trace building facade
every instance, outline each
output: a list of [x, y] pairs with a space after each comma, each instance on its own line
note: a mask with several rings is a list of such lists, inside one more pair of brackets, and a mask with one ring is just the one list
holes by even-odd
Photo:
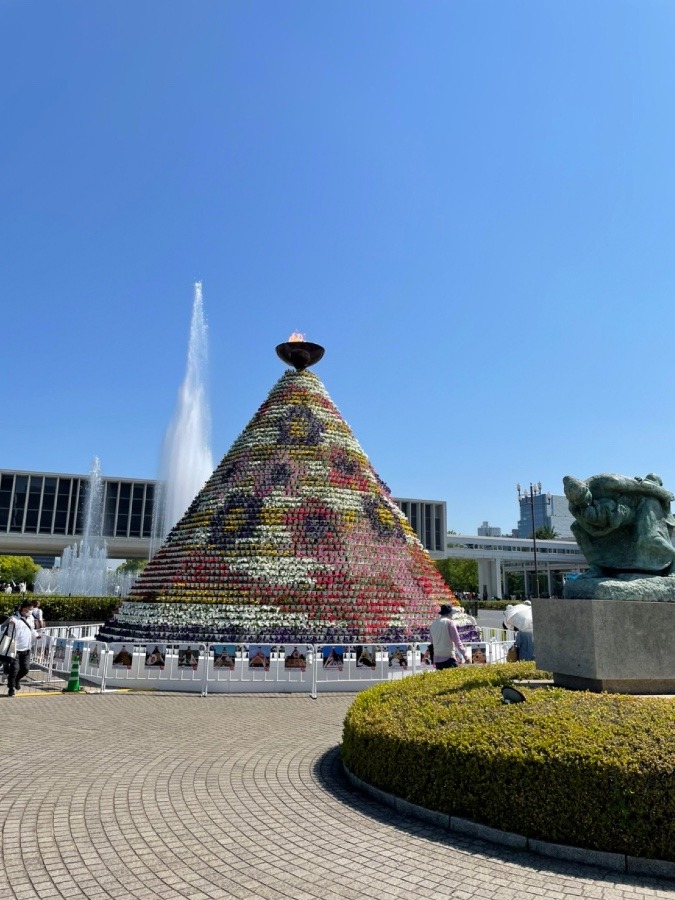
[[[88, 476], [70, 474], [1, 470], [0, 475], [0, 554], [31, 556], [39, 565], [52, 566], [55, 558], [82, 536]], [[103, 512], [102, 535], [106, 540], [110, 558], [145, 558], [149, 554], [157, 482], [103, 477]]]
[[438, 559], [445, 557], [445, 547], [447, 527], [447, 507], [444, 501], [425, 500], [406, 498], [393, 498], [395, 503], [399, 506], [422, 544], [433, 558]]
[[477, 532], [477, 536], [497, 537], [501, 536], [501, 528], [489, 525], [488, 521], [483, 521], [482, 525], [478, 527]]
[[[536, 494], [531, 498], [529, 493], [523, 493], [519, 498], [520, 517], [518, 522], [518, 526], [514, 535], [521, 538], [531, 538], [534, 532], [543, 526], [554, 529], [557, 537], [566, 540], [573, 540], [571, 526], [574, 520], [568, 509], [569, 502], [564, 495], [543, 494], [543, 493]], [[534, 526], [533, 523], [533, 510], [534, 506]]]
[[[0, 555], [28, 555], [45, 568], [53, 566], [55, 558], [82, 536], [89, 476], [82, 475], [11, 470], [0, 470]], [[102, 476], [103, 490], [102, 536], [106, 541], [110, 559], [148, 558], [151, 547], [156, 506], [161, 494], [161, 483], [154, 480], [139, 480]], [[424, 546], [435, 559], [445, 555], [446, 507], [445, 502], [405, 498], [394, 498]]]
[[561, 595], [563, 582], [567, 573], [586, 569], [588, 564], [576, 542], [560, 540], [536, 540], [536, 554], [534, 540], [500, 536], [496, 537], [464, 535], [449, 535], [446, 556], [450, 558], [473, 559], [478, 565], [479, 593], [490, 598], [501, 598], [509, 596], [507, 577], [509, 573], [516, 573], [523, 576], [524, 591], [526, 596], [532, 596], [535, 569], [545, 582], [546, 588], [541, 589], [550, 596]]

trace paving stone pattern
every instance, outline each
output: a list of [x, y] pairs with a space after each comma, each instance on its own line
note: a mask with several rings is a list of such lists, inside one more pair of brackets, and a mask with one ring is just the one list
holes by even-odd
[[14, 699], [0, 696], [0, 759], [0, 819], [1, 837], [0, 898], [129, 898], [170, 900], [220, 898], [397, 898], [460, 898], [468, 900], [675, 898], [674, 882], [607, 872], [598, 868], [537, 857], [450, 834], [427, 823], [410, 820], [352, 790], [341, 771], [337, 750], [344, 715], [353, 697], [340, 694], [317, 699], [278, 695], [197, 697], [193, 695], [130, 693], [69, 695], [27, 689]]

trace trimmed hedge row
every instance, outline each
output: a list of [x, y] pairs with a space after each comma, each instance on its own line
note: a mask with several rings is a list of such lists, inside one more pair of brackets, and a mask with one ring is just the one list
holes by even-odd
[[360, 694], [349, 709], [344, 723], [342, 758], [348, 769], [365, 782], [426, 808], [461, 817], [529, 837], [586, 848], [675, 861], [675, 699], [578, 692], [557, 688], [520, 688], [527, 702], [504, 705], [500, 688], [516, 679], [546, 678], [531, 662], [480, 667], [464, 667], [378, 685]]
[[[60, 596], [54, 595], [39, 595], [27, 594], [28, 598], [35, 602], [39, 601], [47, 625], [56, 622], [89, 622], [106, 621], [122, 602], [119, 597]], [[22, 598], [20, 594], [4, 595], [0, 593], [0, 616], [4, 619], [17, 609]]]

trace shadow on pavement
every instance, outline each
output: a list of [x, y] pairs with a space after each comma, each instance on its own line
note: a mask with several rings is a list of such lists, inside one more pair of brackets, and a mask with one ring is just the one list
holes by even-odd
[[673, 884], [672, 880], [624, 873], [589, 864], [572, 862], [514, 849], [475, 838], [465, 836], [417, 819], [406, 817], [388, 805], [360, 792], [347, 778], [341, 763], [339, 747], [334, 747], [317, 759], [312, 768], [312, 774], [325, 791], [347, 807], [381, 824], [396, 828], [403, 832], [445, 845], [471, 856], [512, 863], [540, 872], [601, 880], [611, 885], [661, 889]]

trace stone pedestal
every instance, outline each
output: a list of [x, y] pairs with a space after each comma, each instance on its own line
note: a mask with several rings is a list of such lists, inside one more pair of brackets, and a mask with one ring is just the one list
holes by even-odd
[[633, 694], [675, 694], [675, 603], [620, 600], [582, 599], [532, 599], [536, 663], [539, 668], [553, 672], [554, 684], [570, 688]]

